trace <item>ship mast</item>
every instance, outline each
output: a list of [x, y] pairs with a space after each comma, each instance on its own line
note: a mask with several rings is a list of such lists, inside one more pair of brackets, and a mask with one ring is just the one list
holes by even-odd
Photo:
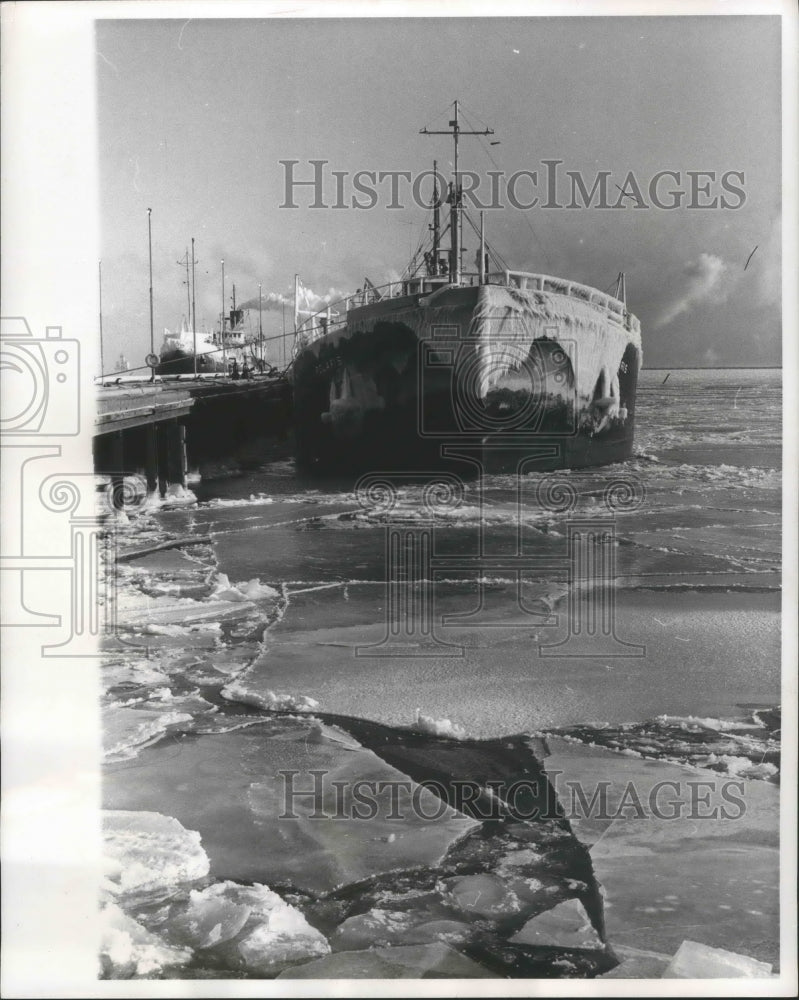
[[262, 316], [262, 286], [259, 282], [259, 349], [261, 362], [264, 362], [264, 346], [263, 339]]
[[187, 247], [184, 256], [184, 257], [177, 261], [178, 266], [185, 267], [186, 273], [187, 305], [186, 323], [191, 322], [191, 285], [189, 273], [190, 261], [188, 249]]
[[458, 285], [461, 280], [462, 192], [459, 176], [458, 162], [459, 148], [459, 137], [463, 135], [493, 135], [495, 130], [489, 129], [478, 131], [464, 130], [460, 128], [459, 119], [459, 103], [457, 99], [454, 103], [454, 117], [448, 123], [450, 127], [446, 130], [435, 131], [424, 128], [420, 130], [420, 134], [427, 135], [452, 135], [454, 143], [454, 181], [451, 194], [451, 235], [450, 258], [450, 281]]
[[195, 238], [191, 237], [191, 272], [192, 276], [191, 291], [191, 315], [193, 347], [193, 358], [194, 376], [197, 377], [197, 367], [196, 320], [195, 283]]
[[431, 228], [433, 236], [433, 242], [430, 263], [428, 266], [428, 273], [433, 276], [439, 275], [440, 218], [440, 209], [437, 166], [437, 161], [433, 160], [433, 166], [434, 188], [432, 205], [433, 209], [433, 220]]

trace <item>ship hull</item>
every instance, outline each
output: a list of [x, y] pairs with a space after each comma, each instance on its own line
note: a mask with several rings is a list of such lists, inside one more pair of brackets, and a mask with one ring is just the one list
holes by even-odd
[[[160, 360], [155, 373], [161, 375], [171, 375], [194, 374], [195, 370], [195, 356], [192, 352], [179, 349], [164, 350], [160, 356]], [[225, 372], [225, 366], [222, 360], [207, 354], [197, 353], [196, 358], [196, 370], [198, 374]]]
[[604, 465], [623, 461], [632, 456], [637, 378], [641, 360], [639, 327], [603, 308], [565, 294], [485, 285], [474, 287], [449, 287], [427, 296], [403, 296], [352, 309], [341, 327], [298, 347], [293, 367], [295, 439], [299, 466], [324, 473], [406, 470], [423, 472], [450, 469], [463, 474], [491, 470], [519, 472]]

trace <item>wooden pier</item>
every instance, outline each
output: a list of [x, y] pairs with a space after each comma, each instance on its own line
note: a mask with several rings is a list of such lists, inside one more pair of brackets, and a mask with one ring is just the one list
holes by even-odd
[[[291, 389], [285, 378], [276, 376], [236, 380], [224, 376], [210, 379], [142, 380], [118, 380], [98, 386], [94, 438], [94, 466], [97, 473], [110, 475], [115, 485], [122, 483], [124, 476], [143, 471], [146, 478], [148, 492], [166, 496], [170, 487], [186, 487], [189, 465], [202, 467], [203, 463], [223, 461], [246, 451], [250, 456], [270, 453], [273, 442], [282, 442], [286, 451], [291, 421]], [[123, 497], [122, 489], [114, 489], [113, 496]]]

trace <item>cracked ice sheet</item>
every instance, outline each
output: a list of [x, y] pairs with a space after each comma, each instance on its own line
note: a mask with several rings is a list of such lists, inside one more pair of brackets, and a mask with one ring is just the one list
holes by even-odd
[[297, 966], [280, 974], [277, 979], [417, 979], [421, 978], [452, 979], [499, 978], [494, 974], [443, 943], [412, 945], [377, 948], [371, 950], [338, 952], [304, 965]]
[[[627, 642], [645, 644], [646, 656], [620, 659], [539, 656], [538, 643], [554, 643], [566, 635], [562, 627], [538, 630], [513, 624], [498, 629], [495, 613], [480, 627], [442, 627], [439, 634], [448, 642], [464, 645], [463, 658], [435, 655], [380, 658], [354, 654], [355, 647], [379, 643], [386, 633], [384, 587], [351, 585], [292, 595], [284, 619], [270, 630], [267, 650], [239, 681], [247, 689], [300, 692], [317, 700], [322, 711], [369, 718], [392, 725], [411, 725], [418, 707], [433, 718], [448, 718], [465, 728], [468, 735], [481, 738], [590, 721], [625, 722], [661, 714], [736, 716], [738, 702], [773, 704], [779, 699], [779, 596], [767, 594], [619, 593], [617, 597], [617, 634]], [[475, 593], [448, 586], [434, 605], [434, 614], [459, 613], [475, 608]]]
[[[764, 782], [737, 778], [734, 788], [726, 775], [665, 762], [644, 760], [551, 737], [547, 739], [551, 754], [543, 762], [577, 837], [588, 846], [595, 874], [603, 890], [606, 932], [610, 946], [672, 956], [686, 938], [777, 964], [779, 948], [779, 788]], [[568, 782], [579, 783], [588, 804], [601, 782], [609, 782], [605, 818], [586, 811], [575, 797]], [[702, 815], [726, 805], [731, 818], [688, 818], [691, 794], [701, 796], [696, 812]], [[632, 806], [613, 818], [631, 781], [645, 816]], [[656, 801], [662, 814], [669, 814], [682, 801], [682, 816], [659, 819], [650, 809], [650, 801]], [[744, 814], [733, 819], [740, 809], [724, 798], [725, 790], [744, 802]], [[691, 790], [690, 782], [702, 782], [698, 792]], [[657, 800], [649, 797], [658, 786]]]
[[133, 758], [141, 748], [162, 737], [166, 732], [177, 727], [182, 727], [192, 722], [192, 715], [173, 708], [116, 707], [103, 712], [103, 751], [106, 758], [113, 760]]
[[[379, 873], [404, 868], [437, 866], [449, 848], [475, 826], [475, 822], [449, 808], [444, 811], [432, 793], [422, 792], [421, 811], [438, 819], [423, 820], [406, 808], [402, 820], [388, 818], [391, 812], [391, 789], [374, 796], [381, 806], [374, 819], [310, 819], [313, 803], [295, 795], [293, 810], [298, 819], [278, 819], [284, 811], [283, 782], [279, 770], [299, 772], [291, 780], [296, 790], [313, 789], [312, 768], [327, 771], [322, 812], [332, 816], [337, 809], [332, 781], [341, 781], [351, 788], [353, 781], [403, 781], [402, 788], [419, 787], [340, 731], [305, 719], [273, 719], [235, 731], [148, 748], [139, 756], [134, 769], [112, 765], [107, 766], [104, 796], [107, 808], [152, 810], [170, 813], [189, 829], [198, 830], [211, 861], [211, 875], [243, 882], [262, 880], [273, 887], [288, 885], [321, 892]], [[405, 791], [399, 805], [409, 804]]]
[[[634, 532], [627, 534], [626, 539], [642, 548], [656, 551], [666, 549], [671, 556], [688, 556], [687, 567], [691, 572], [704, 568], [701, 562], [708, 557], [725, 561], [734, 566], [740, 562], [744, 562], [744, 568], [770, 568], [779, 567], [781, 560], [781, 532], [779, 526], [770, 528], [760, 526], [755, 529], [738, 528], [732, 534], [728, 527], [708, 527], [683, 527], [658, 531]], [[629, 565], [629, 555], [618, 561]], [[639, 561], [634, 554], [633, 561]]]

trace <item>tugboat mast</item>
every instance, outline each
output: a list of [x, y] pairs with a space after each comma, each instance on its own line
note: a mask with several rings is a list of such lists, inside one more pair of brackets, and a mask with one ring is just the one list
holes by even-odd
[[494, 129], [487, 129], [480, 131], [462, 130], [459, 124], [459, 103], [457, 99], [454, 103], [454, 118], [448, 122], [450, 128], [446, 130], [435, 131], [424, 128], [420, 130], [420, 134], [427, 135], [452, 135], [454, 143], [454, 181], [451, 194], [451, 221], [450, 225], [451, 235], [450, 260], [449, 270], [451, 282], [459, 285], [461, 281], [462, 210], [462, 189], [459, 179], [458, 159], [459, 151], [459, 137], [463, 135], [494, 135]]

